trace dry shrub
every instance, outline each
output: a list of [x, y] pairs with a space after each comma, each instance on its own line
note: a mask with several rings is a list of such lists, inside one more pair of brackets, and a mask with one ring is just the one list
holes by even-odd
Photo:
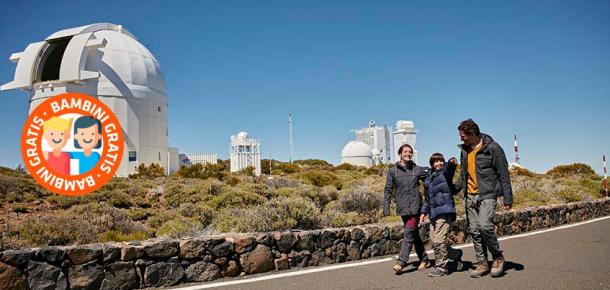
[[343, 211], [346, 212], [354, 211], [360, 214], [366, 214], [374, 212], [380, 209], [383, 201], [383, 197], [381, 193], [374, 192], [369, 190], [368, 186], [355, 186], [348, 189], [339, 197], [339, 203]]
[[305, 198], [299, 197], [288, 198], [281, 197], [275, 198], [255, 207], [239, 209], [235, 208], [229, 208], [222, 211], [215, 220], [214, 224], [217, 230], [224, 232], [251, 232], [296, 229], [312, 229], [321, 227], [321, 219], [320, 212], [314, 203]]

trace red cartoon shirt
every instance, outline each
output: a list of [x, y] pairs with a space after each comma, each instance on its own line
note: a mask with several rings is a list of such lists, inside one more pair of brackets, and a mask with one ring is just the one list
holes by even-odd
[[47, 164], [48, 162], [49, 167], [62, 174], [64, 174], [68, 176], [70, 175], [70, 156], [69, 154], [65, 152], [61, 152], [61, 153], [58, 157], [54, 156], [53, 152], [49, 152], [48, 155]]

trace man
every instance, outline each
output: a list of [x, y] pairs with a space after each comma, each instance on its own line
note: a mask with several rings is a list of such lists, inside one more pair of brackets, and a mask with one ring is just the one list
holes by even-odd
[[[476, 268], [471, 272], [471, 277], [481, 277], [489, 273], [494, 277], [503, 276], [505, 259], [499, 245], [497, 235], [494, 228], [493, 220], [497, 205], [497, 196], [503, 195], [504, 210], [509, 210], [512, 206], [512, 190], [508, 168], [508, 163], [503, 149], [490, 136], [480, 133], [479, 127], [471, 118], [462, 122], [458, 127], [460, 137], [463, 144], [457, 146], [461, 149], [461, 184], [465, 191], [465, 200], [466, 216], [468, 223], [468, 230], [471, 235], [477, 260]], [[490, 273], [487, 251], [491, 253], [493, 261]]]

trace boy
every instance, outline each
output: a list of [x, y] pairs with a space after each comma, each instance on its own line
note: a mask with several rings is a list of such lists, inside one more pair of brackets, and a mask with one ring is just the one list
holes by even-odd
[[453, 183], [453, 178], [456, 168], [457, 162], [456, 158], [451, 158], [447, 164], [442, 153], [434, 153], [430, 158], [430, 165], [433, 171], [425, 181], [425, 194], [426, 198], [422, 210], [423, 214], [420, 220], [423, 220], [428, 214], [430, 221], [430, 237], [432, 241], [435, 258], [435, 266], [426, 271], [427, 275], [431, 277], [439, 277], [449, 274], [448, 265], [450, 259], [455, 261], [458, 271], [462, 268], [461, 258], [464, 252], [454, 249], [446, 243], [451, 223], [455, 221], [456, 215], [455, 203], [453, 197], [457, 192]]
[[70, 154], [60, 151], [67, 143], [70, 138], [70, 131], [72, 120], [58, 117], [53, 117], [43, 123], [43, 138], [51, 148], [52, 152], [43, 151], [43, 155], [49, 167], [59, 173], [68, 176], [70, 175]]

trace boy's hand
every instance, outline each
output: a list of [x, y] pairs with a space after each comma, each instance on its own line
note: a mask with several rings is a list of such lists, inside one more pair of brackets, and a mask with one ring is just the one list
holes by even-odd
[[512, 207], [512, 205], [504, 205], [503, 208], [504, 206], [504, 210], [510, 210]]
[[449, 162], [453, 165], [457, 165], [458, 163], [457, 159], [455, 157], [451, 157], [449, 160]]

